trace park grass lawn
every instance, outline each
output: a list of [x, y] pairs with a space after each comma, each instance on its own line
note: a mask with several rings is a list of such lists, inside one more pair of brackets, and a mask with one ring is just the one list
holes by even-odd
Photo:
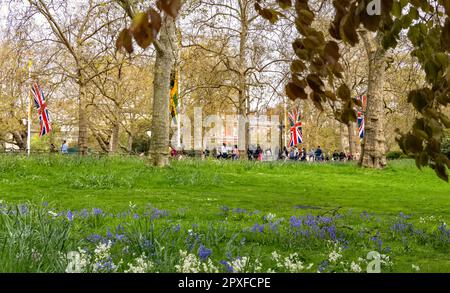
[[[144, 159], [136, 158], [84, 158], [53, 156], [42, 156], [33, 158], [2, 156], [0, 160], [0, 199], [4, 202], [15, 204], [47, 202], [58, 211], [77, 210], [97, 208], [110, 213], [120, 213], [135, 205], [137, 210], [142, 212], [149, 207], [168, 211], [167, 222], [180, 224], [183, 228], [198, 225], [207, 229], [208, 225], [219, 226], [224, 220], [235, 229], [249, 229], [256, 223], [261, 224], [263, 215], [275, 214], [277, 219], [285, 219], [287, 224], [292, 216], [322, 216], [345, 215], [345, 224], [354, 230], [363, 227], [370, 230], [366, 238], [370, 239], [377, 232], [382, 233], [384, 248], [388, 245], [394, 265], [392, 271], [409, 272], [412, 264], [420, 266], [422, 272], [450, 272], [450, 244], [446, 238], [438, 242], [429, 240], [423, 241], [423, 245], [412, 236], [406, 240], [405, 231], [394, 233], [390, 225], [403, 221], [403, 214], [408, 224], [419, 225], [420, 218], [436, 218], [433, 223], [424, 224], [430, 234], [435, 233], [442, 222], [450, 223], [450, 185], [440, 180], [431, 169], [418, 170], [412, 160], [394, 161], [384, 170], [374, 170], [362, 169], [353, 164], [325, 164], [237, 162], [209, 161], [182, 161], [172, 162], [171, 166], [160, 169], [147, 166]], [[268, 240], [266, 236], [254, 239], [246, 233], [246, 241], [251, 243], [247, 253], [257, 250], [259, 254], [266, 255], [275, 249], [289, 251], [306, 250], [304, 257], [312, 262], [320, 262], [327, 253], [317, 254], [314, 248], [306, 248], [297, 243], [286, 248], [279, 243]], [[368, 243], [354, 251], [353, 256], [365, 256], [372, 244]], [[107, 222], [93, 228], [96, 232], [118, 223], [118, 219], [113, 219], [110, 226]], [[370, 214], [370, 221], [363, 220], [361, 214]]]

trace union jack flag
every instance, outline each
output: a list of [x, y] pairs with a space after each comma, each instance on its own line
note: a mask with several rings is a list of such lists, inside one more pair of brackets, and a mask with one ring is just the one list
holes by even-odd
[[360, 139], [363, 139], [365, 134], [365, 122], [364, 115], [360, 112], [358, 112], [358, 116], [357, 120], [359, 131], [359, 135]]
[[32, 87], [32, 95], [33, 93], [35, 107], [38, 109], [40, 125], [40, 137], [49, 133], [50, 133], [51, 129], [51, 120], [49, 112], [46, 104], [45, 97], [43, 92], [37, 83], [35, 83]]
[[290, 139], [289, 146], [292, 147], [297, 145], [303, 143], [302, 128], [302, 124], [301, 119], [302, 117], [300, 112], [296, 111], [292, 112], [289, 112], [288, 114], [290, 125], [290, 131], [291, 137]]
[[362, 106], [357, 113], [357, 120], [359, 131], [359, 135], [360, 139], [363, 139], [365, 135], [365, 117], [363, 113], [365, 111], [367, 103], [367, 98], [364, 94], [363, 96], [358, 96], [356, 99], [361, 101], [362, 105]]

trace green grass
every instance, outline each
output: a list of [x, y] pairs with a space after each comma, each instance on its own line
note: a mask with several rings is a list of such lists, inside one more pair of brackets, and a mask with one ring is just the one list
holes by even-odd
[[[437, 223], [429, 223], [423, 227], [430, 236], [424, 241], [411, 234], [393, 233], [389, 226], [403, 220], [397, 216], [401, 213], [411, 216], [407, 221], [419, 227], [419, 218], [434, 216], [442, 222], [450, 223], [450, 186], [438, 179], [432, 170], [418, 170], [412, 161], [394, 161], [384, 170], [361, 169], [351, 164], [256, 163], [250, 162], [194, 161], [172, 162], [171, 166], [160, 169], [147, 166], [144, 160], [137, 158], [84, 158], [52, 156], [44, 156], [28, 158], [1, 156], [0, 161], [0, 199], [8, 203], [49, 202], [50, 206], [62, 211], [98, 208], [113, 214], [129, 210], [130, 203], [135, 204], [140, 213], [149, 207], [167, 210], [169, 214], [163, 225], [180, 224], [186, 231], [194, 224], [200, 225], [204, 235], [212, 235], [213, 240], [203, 240], [222, 253], [217, 260], [230, 250], [224, 248], [233, 236], [242, 233], [252, 244], [243, 250], [250, 254], [256, 251], [263, 256], [274, 250], [294, 252], [307, 249], [303, 257], [318, 264], [326, 256], [325, 245], [311, 246], [306, 242], [297, 243], [287, 246], [279, 239], [275, 241], [266, 235], [260, 239], [247, 231], [257, 222], [262, 223], [262, 217], [271, 212], [288, 224], [290, 216], [345, 214], [340, 223], [354, 230], [365, 229], [370, 232], [363, 239], [354, 232], [349, 233], [353, 239], [368, 243], [355, 246], [350, 255], [363, 257], [371, 248], [369, 236], [373, 237], [376, 232], [381, 233], [385, 245], [391, 246], [394, 263], [394, 271], [411, 271], [411, 264], [420, 265], [421, 271], [450, 272], [449, 242], [436, 240]], [[82, 233], [104, 233], [106, 227], [117, 225], [123, 220], [113, 219], [95, 225]], [[370, 221], [362, 221], [360, 215], [364, 211], [372, 215]], [[80, 235], [69, 241], [71, 248], [86, 235]], [[218, 236], [221, 224], [225, 220], [223, 236]], [[318, 250], [322, 251], [321, 256], [314, 257]], [[14, 271], [13, 267], [4, 268], [8, 271]], [[161, 269], [171, 271], [166, 266]]]
[[450, 185], [439, 180], [431, 170], [419, 171], [411, 161], [393, 161], [387, 169], [381, 171], [362, 169], [350, 164], [309, 164], [273, 163], [263, 164], [247, 162], [227, 163], [216, 161], [205, 162], [197, 161], [173, 162], [170, 167], [159, 169], [148, 167], [141, 159], [86, 159], [51, 157], [35, 157], [31, 159], [3, 157], [0, 160], [0, 193], [2, 199], [17, 202], [33, 199], [54, 202], [60, 207], [76, 209], [94, 207], [118, 209], [126, 208], [130, 201], [138, 205], [150, 203], [158, 208], [173, 209], [185, 208], [191, 216], [201, 219], [208, 219], [216, 214], [219, 207], [224, 206], [269, 212], [275, 212], [280, 215], [291, 215], [299, 205], [318, 207], [325, 210], [340, 207], [358, 212], [366, 211], [381, 214], [395, 215], [401, 212], [417, 215], [440, 215], [450, 221]]

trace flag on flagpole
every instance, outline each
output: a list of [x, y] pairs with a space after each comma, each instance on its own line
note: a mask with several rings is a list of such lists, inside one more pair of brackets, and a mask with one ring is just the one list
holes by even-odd
[[290, 134], [291, 138], [290, 139], [289, 146], [292, 147], [300, 144], [303, 143], [302, 126], [301, 118], [301, 113], [298, 111], [288, 112], [289, 121], [290, 125]]
[[35, 107], [38, 109], [40, 125], [40, 137], [47, 134], [51, 132], [51, 120], [49, 112], [47, 108], [46, 102], [44, 94], [42, 90], [36, 82], [32, 87], [32, 92], [34, 100]]
[[366, 108], [367, 102], [367, 98], [364, 94], [363, 96], [357, 96], [357, 100], [361, 101], [362, 106], [361, 107], [357, 112], [357, 120], [359, 132], [359, 136], [361, 140], [364, 139], [365, 133], [365, 117], [364, 113]]
[[178, 77], [175, 70], [171, 73], [170, 90], [170, 103], [171, 117], [173, 120], [175, 124], [177, 124], [178, 114]]

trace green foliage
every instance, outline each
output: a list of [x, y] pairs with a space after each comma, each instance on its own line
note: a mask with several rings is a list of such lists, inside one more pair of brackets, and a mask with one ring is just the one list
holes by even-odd
[[[450, 102], [450, 64], [449, 60], [450, 46], [450, 12], [449, 1], [435, 1], [417, 0], [413, 1], [397, 0], [381, 0], [381, 15], [369, 15], [366, 8], [373, 1], [365, 0], [344, 0], [332, 2], [335, 9], [334, 19], [330, 24], [329, 32], [332, 38], [354, 47], [359, 41], [358, 30], [362, 27], [383, 37], [382, 45], [385, 50], [396, 47], [402, 31], [408, 30], [407, 35], [413, 46], [412, 55], [418, 59], [425, 73], [428, 85], [423, 88], [410, 92], [408, 102], [421, 114], [410, 133], [402, 134], [398, 142], [401, 149], [407, 154], [415, 157], [417, 167], [430, 166], [442, 180], [448, 181], [448, 172], [450, 161], [441, 151], [442, 131], [450, 126], [450, 119], [443, 110]], [[342, 81], [340, 86], [335, 86], [335, 79], [342, 79], [339, 48], [334, 41], [326, 41], [322, 33], [313, 27], [315, 15], [310, 8], [310, 1], [306, 0], [295, 0], [296, 28], [301, 37], [294, 41], [293, 46], [297, 57], [305, 62], [300, 63], [296, 60], [291, 68], [292, 80], [286, 87], [286, 93], [292, 100], [309, 98], [319, 110], [323, 110], [322, 104], [336, 101], [335, 94], [325, 94], [324, 81], [328, 81], [330, 87], [338, 88], [337, 97], [343, 104], [342, 110], [335, 113], [336, 118], [347, 124], [354, 120], [354, 102], [349, 98], [348, 89]], [[274, 21], [272, 15], [276, 14], [276, 9], [270, 8], [271, 12], [261, 13], [262, 7], [259, 8], [261, 16]], [[307, 84], [313, 91], [308, 97], [305, 93]], [[300, 77], [309, 74], [305, 83]], [[281, 8], [288, 8], [284, 3], [278, 2]], [[403, 13], [404, 9], [409, 9], [408, 13]], [[263, 1], [257, 0], [258, 5]], [[447, 15], [442, 14], [443, 9]]]
[[145, 133], [134, 138], [132, 146], [132, 151], [135, 153], [139, 153], [137, 154], [143, 153], [147, 154], [150, 148], [150, 138]]
[[450, 160], [450, 130], [447, 130], [443, 139], [441, 147], [442, 147], [442, 153], [444, 153]]
[[401, 151], [391, 151], [386, 153], [386, 157], [389, 161], [390, 160], [406, 159], [410, 158]]

